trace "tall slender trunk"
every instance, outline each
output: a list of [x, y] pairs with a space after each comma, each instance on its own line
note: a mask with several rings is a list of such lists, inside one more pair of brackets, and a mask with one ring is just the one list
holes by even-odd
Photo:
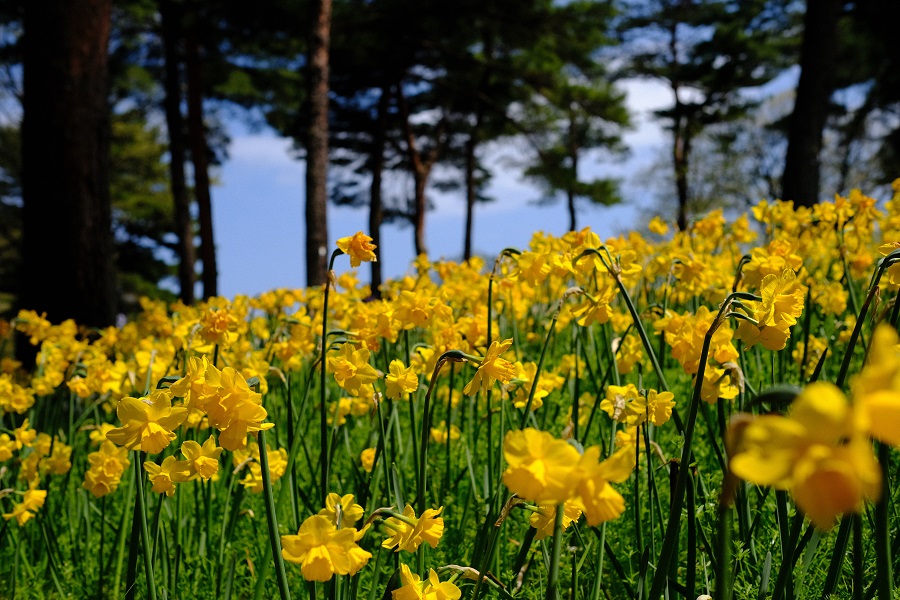
[[[672, 155], [677, 197], [677, 211], [676, 222], [679, 230], [684, 231], [687, 227], [687, 210], [689, 199], [687, 164], [687, 154], [685, 140], [687, 125], [684, 107], [680, 99], [681, 82], [677, 79], [673, 79], [670, 84], [674, 96], [673, 119], [672, 133], [673, 131]], [[669, 31], [669, 58], [670, 64], [678, 73], [679, 59], [678, 19], [672, 21]]]
[[24, 85], [22, 137], [23, 227], [23, 257], [19, 301], [21, 307], [44, 312], [54, 323], [72, 317], [85, 326], [105, 326], [114, 322], [117, 305], [109, 180], [110, 135], [108, 94], [108, 47], [111, 25], [112, 0], [24, 2]]
[[203, 114], [203, 85], [200, 47], [195, 24], [188, 32], [186, 43], [187, 101], [188, 111], [188, 128], [194, 177], [194, 191], [198, 206], [198, 214], [200, 241], [200, 256], [203, 266], [201, 277], [203, 285], [203, 298], [207, 299], [218, 295], [217, 280], [217, 261], [212, 216], [209, 170], [209, 150]]
[[842, 2], [838, 0], [807, 0], [807, 8], [804, 20], [804, 33], [800, 59], [801, 69], [794, 109], [789, 121], [788, 144], [782, 181], [782, 199], [794, 201], [796, 205], [811, 206], [819, 202], [820, 154], [822, 143], [822, 136], [827, 117], [835, 61], [837, 57], [835, 40]]
[[[372, 139], [372, 178], [370, 186], [369, 233], [375, 245], [379, 247], [379, 255], [382, 256], [380, 229], [383, 219], [382, 184], [382, 178], [384, 166], [384, 149], [386, 141], [387, 115], [389, 96], [389, 88], [385, 85], [381, 90], [378, 106], [378, 112]], [[382, 260], [370, 261], [371, 269], [371, 279], [370, 288], [372, 297], [377, 299], [381, 297], [380, 287], [382, 282]]]
[[578, 148], [579, 144], [576, 138], [576, 117], [570, 112], [569, 117], [568, 150], [571, 174], [570, 183], [566, 191], [567, 201], [567, 205], [569, 216], [569, 231], [577, 231], [576, 196], [574, 187], [578, 181]]
[[465, 145], [465, 175], [466, 197], [466, 212], [464, 246], [464, 260], [468, 261], [472, 255], [473, 226], [474, 216], [474, 207], [477, 199], [476, 170], [476, 158], [475, 151], [477, 143], [476, 134], [473, 132], [469, 137]]
[[170, 186], [173, 198], [178, 244], [179, 263], [178, 267], [180, 298], [186, 305], [194, 302], [195, 262], [194, 233], [184, 167], [186, 156], [186, 144], [184, 130], [184, 120], [181, 110], [182, 94], [180, 66], [181, 60], [179, 48], [182, 36], [180, 12], [171, 0], [159, 0], [159, 8], [161, 20], [161, 33], [165, 56], [164, 75], [164, 105], [169, 143], [169, 155]]
[[414, 194], [411, 218], [414, 228], [414, 248], [417, 255], [427, 254], [425, 243], [425, 214], [427, 206], [426, 190], [431, 171], [443, 148], [446, 122], [443, 116], [436, 127], [434, 145], [426, 152], [420, 152], [410, 120], [410, 112], [408, 104], [402, 89], [402, 84], [398, 83], [395, 88], [402, 126], [406, 144], [406, 151], [414, 181]]
[[325, 283], [328, 257], [327, 198], [328, 158], [329, 154], [328, 137], [329, 50], [332, 0], [313, 0], [310, 4], [311, 13], [309, 43], [308, 71], [309, 119], [306, 148], [306, 255], [307, 283], [310, 287]]
[[678, 204], [677, 213], [677, 228], [682, 231], [687, 230], [687, 217], [689, 197], [688, 178], [688, 161], [689, 145], [686, 118], [682, 113], [680, 103], [676, 99], [675, 118], [675, 124], [673, 128], [673, 140], [672, 153]]

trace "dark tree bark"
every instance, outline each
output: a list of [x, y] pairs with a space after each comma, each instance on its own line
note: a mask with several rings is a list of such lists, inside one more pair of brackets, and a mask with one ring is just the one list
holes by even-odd
[[190, 200], [187, 187], [184, 166], [186, 158], [186, 148], [184, 120], [181, 109], [182, 97], [181, 66], [181, 55], [180, 48], [182, 35], [181, 14], [171, 0], [159, 0], [159, 8], [161, 20], [161, 33], [165, 56], [164, 75], [164, 106], [168, 133], [170, 158], [169, 162], [170, 184], [174, 205], [179, 261], [178, 270], [180, 293], [180, 299], [188, 305], [194, 302], [194, 286], [196, 281], [195, 264], [194, 230], [190, 210]]
[[568, 148], [569, 161], [571, 172], [571, 179], [566, 193], [567, 207], [569, 215], [569, 227], [568, 231], [577, 231], [576, 193], [574, 188], [578, 181], [578, 151], [579, 145], [576, 140], [576, 125], [575, 118], [570, 112], [569, 121]]
[[111, 24], [111, 0], [24, 2], [24, 115], [22, 128], [23, 176], [23, 267], [19, 300], [22, 307], [46, 312], [52, 322], [73, 318], [82, 325], [101, 326], [113, 324], [117, 308], [109, 184], [108, 46]]
[[801, 71], [794, 108], [789, 124], [788, 145], [782, 182], [782, 200], [794, 200], [795, 205], [811, 206], [819, 202], [820, 156], [822, 136], [827, 117], [829, 100], [832, 90], [832, 77], [837, 56], [836, 49], [837, 26], [842, 4], [839, 0], [807, 0], [807, 8], [804, 20], [804, 34], [800, 57]]
[[691, 143], [690, 133], [687, 118], [683, 113], [683, 105], [679, 102], [676, 89], [676, 98], [674, 112], [673, 141], [672, 152], [678, 205], [676, 221], [678, 229], [682, 231], [687, 230], [688, 220], [689, 187], [688, 182], [689, 162]]
[[332, 9], [332, 0], [314, 0], [310, 4], [311, 8], [308, 65], [309, 120], [306, 148], [306, 256], [307, 282], [308, 286], [319, 285], [325, 283], [328, 255], [327, 207], [328, 141], [328, 95], [330, 30]]
[[[373, 136], [372, 155], [372, 178], [370, 186], [369, 233], [375, 245], [379, 247], [379, 257], [381, 254], [380, 227], [383, 221], [382, 183], [384, 166], [384, 153], [386, 141], [388, 103], [389, 99], [389, 90], [386, 85], [381, 90], [378, 106], [378, 112]], [[370, 288], [372, 297], [377, 299], [381, 298], [380, 287], [382, 283], [382, 260], [370, 261], [371, 271], [371, 279]]]
[[200, 241], [200, 256], [203, 266], [201, 277], [203, 286], [203, 298], [207, 299], [218, 295], [217, 280], [217, 261], [212, 218], [210, 179], [209, 178], [209, 150], [203, 114], [203, 82], [200, 49], [195, 23], [189, 30], [186, 41], [186, 62], [188, 121], [188, 131], [194, 178], [194, 191], [198, 206], [198, 214]]
[[443, 146], [446, 121], [442, 118], [436, 127], [436, 141], [427, 151], [420, 150], [410, 120], [410, 112], [408, 103], [402, 89], [402, 85], [398, 83], [395, 88], [405, 142], [405, 149], [414, 181], [414, 193], [411, 219], [414, 229], [414, 248], [416, 255], [427, 254], [427, 249], [425, 243], [425, 213], [427, 209], [426, 189], [431, 172], [440, 155]]
[[472, 255], [474, 212], [474, 208], [477, 198], [477, 193], [475, 177], [476, 165], [476, 156], [475, 152], [477, 144], [475, 133], [472, 133], [466, 142], [465, 147], [465, 176], [466, 198], [466, 213], [464, 243], [464, 260], [468, 261]]

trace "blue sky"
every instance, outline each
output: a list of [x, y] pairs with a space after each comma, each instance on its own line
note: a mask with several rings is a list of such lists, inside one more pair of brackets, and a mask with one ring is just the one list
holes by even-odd
[[[304, 249], [304, 163], [292, 157], [291, 142], [270, 132], [250, 133], [238, 127], [233, 133], [229, 159], [217, 173], [218, 186], [213, 189], [214, 222], [219, 268], [219, 290], [222, 295], [255, 294], [278, 287], [301, 287], [305, 284]], [[632, 228], [642, 214], [642, 208], [652, 203], [652, 188], [639, 181], [639, 174], [655, 161], [667, 139], [649, 112], [670, 103], [671, 95], [663, 85], [647, 81], [627, 81], [624, 86], [636, 126], [624, 136], [626, 145], [632, 150], [628, 159], [615, 162], [585, 161], [583, 176], [610, 176], [622, 179], [625, 204], [613, 207], [583, 206], [579, 213], [579, 227], [590, 226], [604, 237]], [[476, 206], [473, 252], [491, 257], [507, 246], [524, 247], [537, 229], [561, 236], [568, 226], [568, 216], [562, 203], [539, 207], [531, 202], [540, 197], [537, 189], [521, 179], [521, 171], [509, 165], [510, 146], [489, 148], [486, 158], [494, 165], [494, 177], [486, 193], [497, 200]], [[426, 215], [426, 242], [431, 258], [459, 259], [462, 253], [464, 229], [464, 201], [461, 192], [454, 194], [430, 194], [436, 207]], [[394, 224], [382, 226], [382, 247], [377, 251], [387, 278], [405, 273], [414, 255], [412, 227]], [[329, 206], [329, 243], [340, 237], [367, 230], [367, 209]], [[361, 279], [368, 279], [368, 269], [362, 270]], [[347, 267], [339, 260], [339, 271]]]

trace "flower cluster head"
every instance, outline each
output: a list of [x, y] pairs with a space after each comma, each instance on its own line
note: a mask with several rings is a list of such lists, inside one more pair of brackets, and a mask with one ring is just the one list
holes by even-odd
[[173, 407], [170, 394], [167, 390], [158, 389], [141, 398], [126, 397], [118, 402], [117, 414], [123, 426], [107, 432], [107, 439], [130, 450], [138, 449], [153, 454], [161, 452], [176, 436], [174, 430], [187, 418], [187, 409], [183, 407]]
[[523, 498], [540, 504], [556, 505], [569, 500], [584, 513], [589, 524], [593, 526], [619, 516], [625, 509], [624, 499], [609, 483], [619, 483], [627, 479], [634, 468], [635, 460], [633, 447], [624, 447], [604, 461], [600, 461], [600, 448], [596, 446], [586, 449], [583, 455], [571, 444], [563, 440], [557, 439], [547, 432], [528, 428], [509, 432], [504, 440], [504, 453], [508, 466], [503, 475], [503, 482], [511, 491]]
[[21, 501], [15, 504], [11, 512], [2, 515], [5, 520], [9, 520], [15, 518], [19, 526], [24, 526], [36, 513], [44, 504], [47, 495], [47, 491], [38, 489], [31, 487], [24, 493]]
[[159, 466], [154, 461], [144, 461], [143, 466], [148, 474], [148, 478], [151, 483], [153, 492], [160, 494], [164, 493], [170, 497], [174, 495], [176, 488], [175, 484], [184, 482], [188, 480], [190, 476], [188, 466], [185, 461], [178, 460], [173, 456], [167, 456]]
[[344, 237], [337, 240], [337, 245], [339, 249], [350, 257], [351, 263], [351, 267], [358, 267], [363, 262], [371, 262], [378, 261], [374, 251], [378, 247], [372, 243], [373, 238], [364, 234], [360, 231], [352, 236]]
[[393, 513], [383, 524], [390, 534], [382, 543], [383, 548], [415, 552], [423, 542], [428, 543], [432, 548], [436, 547], [444, 532], [444, 519], [440, 517], [443, 507], [436, 509], [427, 509], [417, 518], [413, 508], [408, 503], [402, 514]]
[[405, 394], [413, 393], [418, 387], [418, 378], [411, 367], [405, 367], [401, 360], [396, 359], [391, 361], [389, 368], [389, 372], [385, 378], [386, 394], [389, 399], [399, 399]]
[[[255, 442], [251, 442], [246, 449], [240, 449], [233, 452], [232, 460], [235, 467], [245, 466], [247, 473], [240, 482], [244, 488], [254, 493], [262, 493], [264, 488], [260, 459], [259, 445]], [[282, 477], [287, 470], [288, 454], [284, 448], [273, 450], [267, 443], [266, 447], [270, 478], [270, 482], [274, 483]]]
[[674, 405], [674, 394], [670, 392], [658, 392], [654, 390], [647, 390], [645, 396], [632, 383], [621, 386], [611, 385], [607, 387], [606, 397], [600, 402], [600, 409], [604, 410], [612, 419], [632, 427], [640, 425], [647, 421], [657, 426], [664, 424], [670, 419]]
[[761, 301], [743, 301], [746, 313], [755, 320], [757, 325], [742, 319], [735, 336], [744, 341], [748, 348], [758, 343], [770, 350], [783, 350], [790, 335], [790, 330], [802, 313], [807, 288], [799, 283], [793, 270], [785, 269], [780, 275], [768, 274], [762, 280], [760, 287]]
[[502, 383], [508, 383], [516, 374], [515, 365], [499, 356], [512, 346], [513, 340], [509, 338], [500, 342], [492, 342], [485, 357], [477, 369], [473, 379], [464, 387], [464, 395], [471, 396], [480, 391], [487, 392], [498, 379]]
[[[534, 540], [540, 540], [553, 535], [557, 508], [554, 504], [542, 504], [538, 508], [529, 518], [529, 524], [537, 530]], [[582, 514], [582, 511], [574, 500], [567, 500], [564, 504], [564, 511], [562, 524], [563, 530], [567, 529], [571, 523], [578, 521]]]
[[205, 359], [192, 358], [185, 376], [174, 383], [168, 391], [172, 394], [184, 398], [185, 406], [201, 415], [205, 414], [210, 425], [220, 431], [218, 442], [223, 448], [233, 451], [247, 447], [247, 434], [269, 429], [275, 424], [262, 422], [269, 416], [262, 404], [262, 395], [258, 392], [251, 390], [242, 373], [228, 366], [220, 370]]
[[89, 491], [93, 496], [98, 498], [110, 494], [117, 489], [126, 468], [130, 465], [127, 448], [118, 447], [113, 442], [106, 440], [101, 443], [99, 450], [92, 452], [88, 455], [89, 469], [85, 472], [83, 488]]
[[372, 383], [380, 377], [377, 370], [369, 364], [370, 351], [365, 348], [356, 349], [349, 343], [344, 343], [338, 352], [327, 358], [328, 370], [332, 372], [338, 385], [352, 394], [357, 394], [361, 386]]
[[451, 581], [442, 582], [434, 569], [429, 569], [428, 579], [423, 580], [406, 565], [401, 563], [400, 570], [400, 579], [402, 586], [392, 592], [392, 600], [458, 600], [461, 596], [461, 590]]
[[310, 581], [328, 581], [335, 575], [354, 575], [364, 566], [373, 555], [356, 544], [364, 535], [367, 529], [358, 530], [351, 525], [362, 517], [363, 508], [354, 503], [352, 495], [339, 495], [331, 492], [327, 499], [326, 506], [317, 514], [306, 519], [300, 527], [297, 535], [281, 536], [283, 559], [300, 565], [303, 577]]

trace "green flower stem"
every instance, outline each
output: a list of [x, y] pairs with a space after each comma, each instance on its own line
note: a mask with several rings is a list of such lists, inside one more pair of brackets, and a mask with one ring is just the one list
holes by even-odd
[[853, 549], [852, 553], [853, 575], [853, 600], [863, 600], [865, 575], [864, 570], [864, 558], [863, 541], [862, 520], [860, 514], [854, 514], [852, 518], [853, 520]]
[[329, 452], [330, 448], [328, 430], [326, 400], [326, 381], [327, 363], [326, 359], [327, 345], [327, 329], [329, 293], [331, 285], [331, 280], [330, 276], [335, 259], [343, 253], [338, 248], [331, 255], [326, 276], [322, 310], [322, 318], [320, 366], [320, 472], [320, 485], [321, 503], [324, 507], [328, 492], [330, 461]]
[[495, 260], [489, 279], [488, 286], [487, 309], [487, 347], [490, 347], [492, 340], [492, 316], [493, 308], [492, 304], [493, 296], [493, 284], [496, 273], [504, 256], [512, 256], [521, 254], [520, 250], [513, 248], [505, 248], [500, 252]]
[[451, 459], [451, 444], [450, 435], [452, 424], [453, 409], [452, 402], [454, 388], [455, 372], [455, 364], [451, 364], [449, 383], [446, 406], [446, 425], [447, 437], [445, 447], [445, 460], [444, 479], [442, 487], [442, 496], [445, 497], [450, 485]]
[[731, 567], [732, 561], [731, 548], [732, 544], [733, 510], [731, 504], [720, 503], [718, 509], [718, 538], [719, 552], [718, 571], [716, 575], [716, 588], [718, 600], [731, 600], [733, 591]]
[[889, 477], [890, 469], [890, 449], [886, 444], [878, 443], [878, 459], [883, 472], [882, 479], [882, 488], [881, 499], [875, 504], [875, 526], [874, 531], [876, 551], [876, 583], [878, 600], [891, 600], [893, 588], [891, 546], [890, 538], [889, 505], [891, 494]]
[[558, 307], [555, 311], [546, 335], [543, 344], [529, 393], [528, 399], [522, 413], [519, 425], [519, 429], [523, 429], [527, 421], [538, 385], [538, 381], [541, 373], [548, 345], [555, 330], [556, 325], [562, 305], [562, 299]]
[[546, 595], [546, 600], [558, 600], [561, 596], [559, 589], [559, 566], [562, 543], [563, 531], [564, 503], [557, 504], [554, 525], [553, 542], [548, 579]]
[[99, 566], [98, 571], [97, 593], [98, 597], [103, 597], [103, 593], [104, 575], [106, 570], [103, 566], [104, 543], [106, 527], [106, 494], [101, 499], [100, 533], [100, 542], [98, 554], [99, 558], [98, 562]]
[[263, 483], [263, 489], [267, 516], [268, 532], [276, 570], [276, 574], [281, 600], [290, 600], [290, 595], [284, 563], [281, 551], [281, 543], [278, 531], [277, 520], [265, 440], [265, 432], [261, 430], [258, 434], [258, 443], [260, 458], [260, 466]]
[[[119, 594], [121, 580], [122, 568], [125, 555], [125, 551], [127, 527], [128, 511], [123, 509], [121, 513], [116, 544], [117, 549], [116, 554], [116, 561], [114, 571], [113, 596]], [[134, 479], [127, 477], [127, 488], [124, 496], [129, 500], [125, 503], [126, 507], [131, 501], [131, 496], [133, 492]]]
[[667, 575], [679, 537], [682, 508], [688, 484], [690, 459], [692, 455], [692, 444], [697, 417], [701, 400], [701, 391], [712, 338], [715, 332], [724, 321], [730, 310], [735, 294], [731, 294], [726, 298], [704, 338], [696, 379], [686, 421], [684, 425], [684, 440], [681, 461], [674, 491], [671, 496], [670, 512], [662, 546], [662, 551], [656, 566], [656, 570], [648, 597], [653, 600], [662, 596], [667, 584]]
[[144, 568], [149, 600], [156, 600], [157, 597], [152, 565], [153, 559], [149, 536], [144, 493], [143, 486], [143, 453], [135, 451], [134, 459], [134, 467], [136, 486], [136, 504], [139, 515], [140, 523], [140, 535], [142, 543], [142, 547]]
[[593, 254], [599, 257], [601, 261], [613, 277], [622, 295], [628, 309], [636, 326], [643, 345], [647, 352], [659, 382], [660, 387], [664, 391], [668, 391], [669, 387], [667, 383], [653, 347], [633, 302], [617, 271], [617, 266], [612, 265], [612, 258], [608, 250], [605, 246], [601, 246], [611, 261], [607, 262], [607, 258], [597, 249], [590, 248], [581, 253], [574, 261], [576, 263], [585, 256]]
[[[417, 508], [420, 518], [426, 508], [426, 482], [427, 450], [430, 433], [430, 405], [431, 397], [442, 367], [447, 362], [462, 362], [466, 360], [459, 351], [453, 350], [443, 353], [436, 363], [424, 400], [423, 413], [423, 419], [421, 431], [421, 443], [419, 448], [418, 477], [419, 487], [417, 493]], [[449, 423], [448, 426], [448, 437], [446, 441], [449, 446]]]

